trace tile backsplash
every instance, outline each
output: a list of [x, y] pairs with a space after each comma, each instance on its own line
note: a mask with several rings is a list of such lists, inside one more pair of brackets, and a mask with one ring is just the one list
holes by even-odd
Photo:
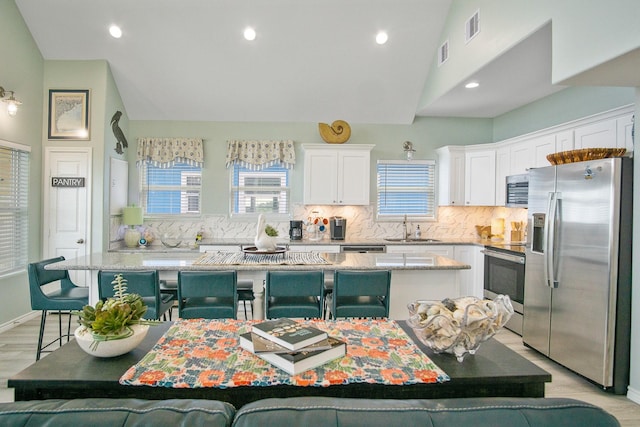
[[[422, 237], [439, 239], [448, 238], [473, 240], [477, 237], [475, 225], [490, 225], [493, 218], [505, 218], [505, 240], [509, 240], [512, 221], [527, 221], [527, 210], [522, 208], [488, 207], [439, 207], [437, 222], [408, 222], [412, 232], [419, 223], [422, 233]], [[227, 238], [254, 239], [256, 223], [232, 219], [225, 215], [203, 215], [197, 219], [153, 220], [145, 221], [144, 227], [149, 227], [158, 238], [165, 233], [182, 238], [186, 241], [194, 241], [197, 233], [202, 230], [204, 239], [219, 240]], [[375, 206], [322, 206], [294, 205], [292, 219], [305, 219], [316, 215], [324, 217], [339, 216], [347, 219], [347, 240], [371, 239], [402, 236], [402, 222], [378, 222], [375, 218]], [[110, 216], [110, 248], [121, 247], [124, 233], [120, 215]], [[278, 231], [280, 236], [288, 236], [289, 225], [288, 221], [269, 221]], [[328, 228], [323, 239], [329, 240]], [[154, 241], [153, 245], [160, 244], [159, 238]]]

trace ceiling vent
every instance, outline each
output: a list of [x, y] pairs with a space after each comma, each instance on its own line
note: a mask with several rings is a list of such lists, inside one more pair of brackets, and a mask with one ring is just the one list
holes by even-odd
[[465, 22], [465, 43], [467, 43], [473, 39], [480, 31], [479, 14], [479, 9]]
[[440, 66], [446, 62], [449, 56], [449, 41], [447, 40], [439, 47], [438, 52], [438, 66]]

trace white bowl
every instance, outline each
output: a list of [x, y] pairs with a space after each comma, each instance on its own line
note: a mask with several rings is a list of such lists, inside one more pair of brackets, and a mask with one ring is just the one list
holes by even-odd
[[91, 333], [85, 326], [80, 326], [75, 330], [74, 335], [80, 347], [87, 353], [94, 356], [106, 358], [118, 356], [127, 353], [137, 347], [146, 336], [150, 325], [134, 325], [130, 327], [134, 330], [134, 334], [126, 338], [95, 342]]

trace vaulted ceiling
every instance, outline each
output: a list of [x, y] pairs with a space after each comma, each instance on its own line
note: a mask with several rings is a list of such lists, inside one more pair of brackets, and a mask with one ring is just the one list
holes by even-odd
[[[270, 122], [329, 122], [340, 119], [353, 123], [412, 123], [416, 115], [474, 117], [493, 117], [558, 90], [550, 85], [550, 31], [542, 32], [519, 50], [515, 49], [481, 71], [494, 84], [483, 87], [479, 95], [455, 89], [426, 106], [418, 107], [430, 67], [440, 43], [440, 35], [452, 0], [179, 0], [120, 0], [98, 1], [76, 0], [15, 0], [44, 58], [48, 60], [107, 60], [129, 117], [133, 120], [235, 121]], [[112, 38], [107, 30], [116, 23], [124, 32], [120, 39]], [[254, 41], [246, 41], [242, 34], [246, 27], [254, 28], [257, 35]], [[375, 38], [379, 31], [387, 31], [389, 38], [386, 44], [377, 44]], [[530, 79], [505, 79], [505, 75], [526, 77]]]

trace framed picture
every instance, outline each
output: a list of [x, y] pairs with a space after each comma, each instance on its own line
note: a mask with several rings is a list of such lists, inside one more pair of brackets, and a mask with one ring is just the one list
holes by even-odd
[[66, 90], [50, 89], [49, 95], [48, 140], [90, 140], [89, 115], [89, 90]]

